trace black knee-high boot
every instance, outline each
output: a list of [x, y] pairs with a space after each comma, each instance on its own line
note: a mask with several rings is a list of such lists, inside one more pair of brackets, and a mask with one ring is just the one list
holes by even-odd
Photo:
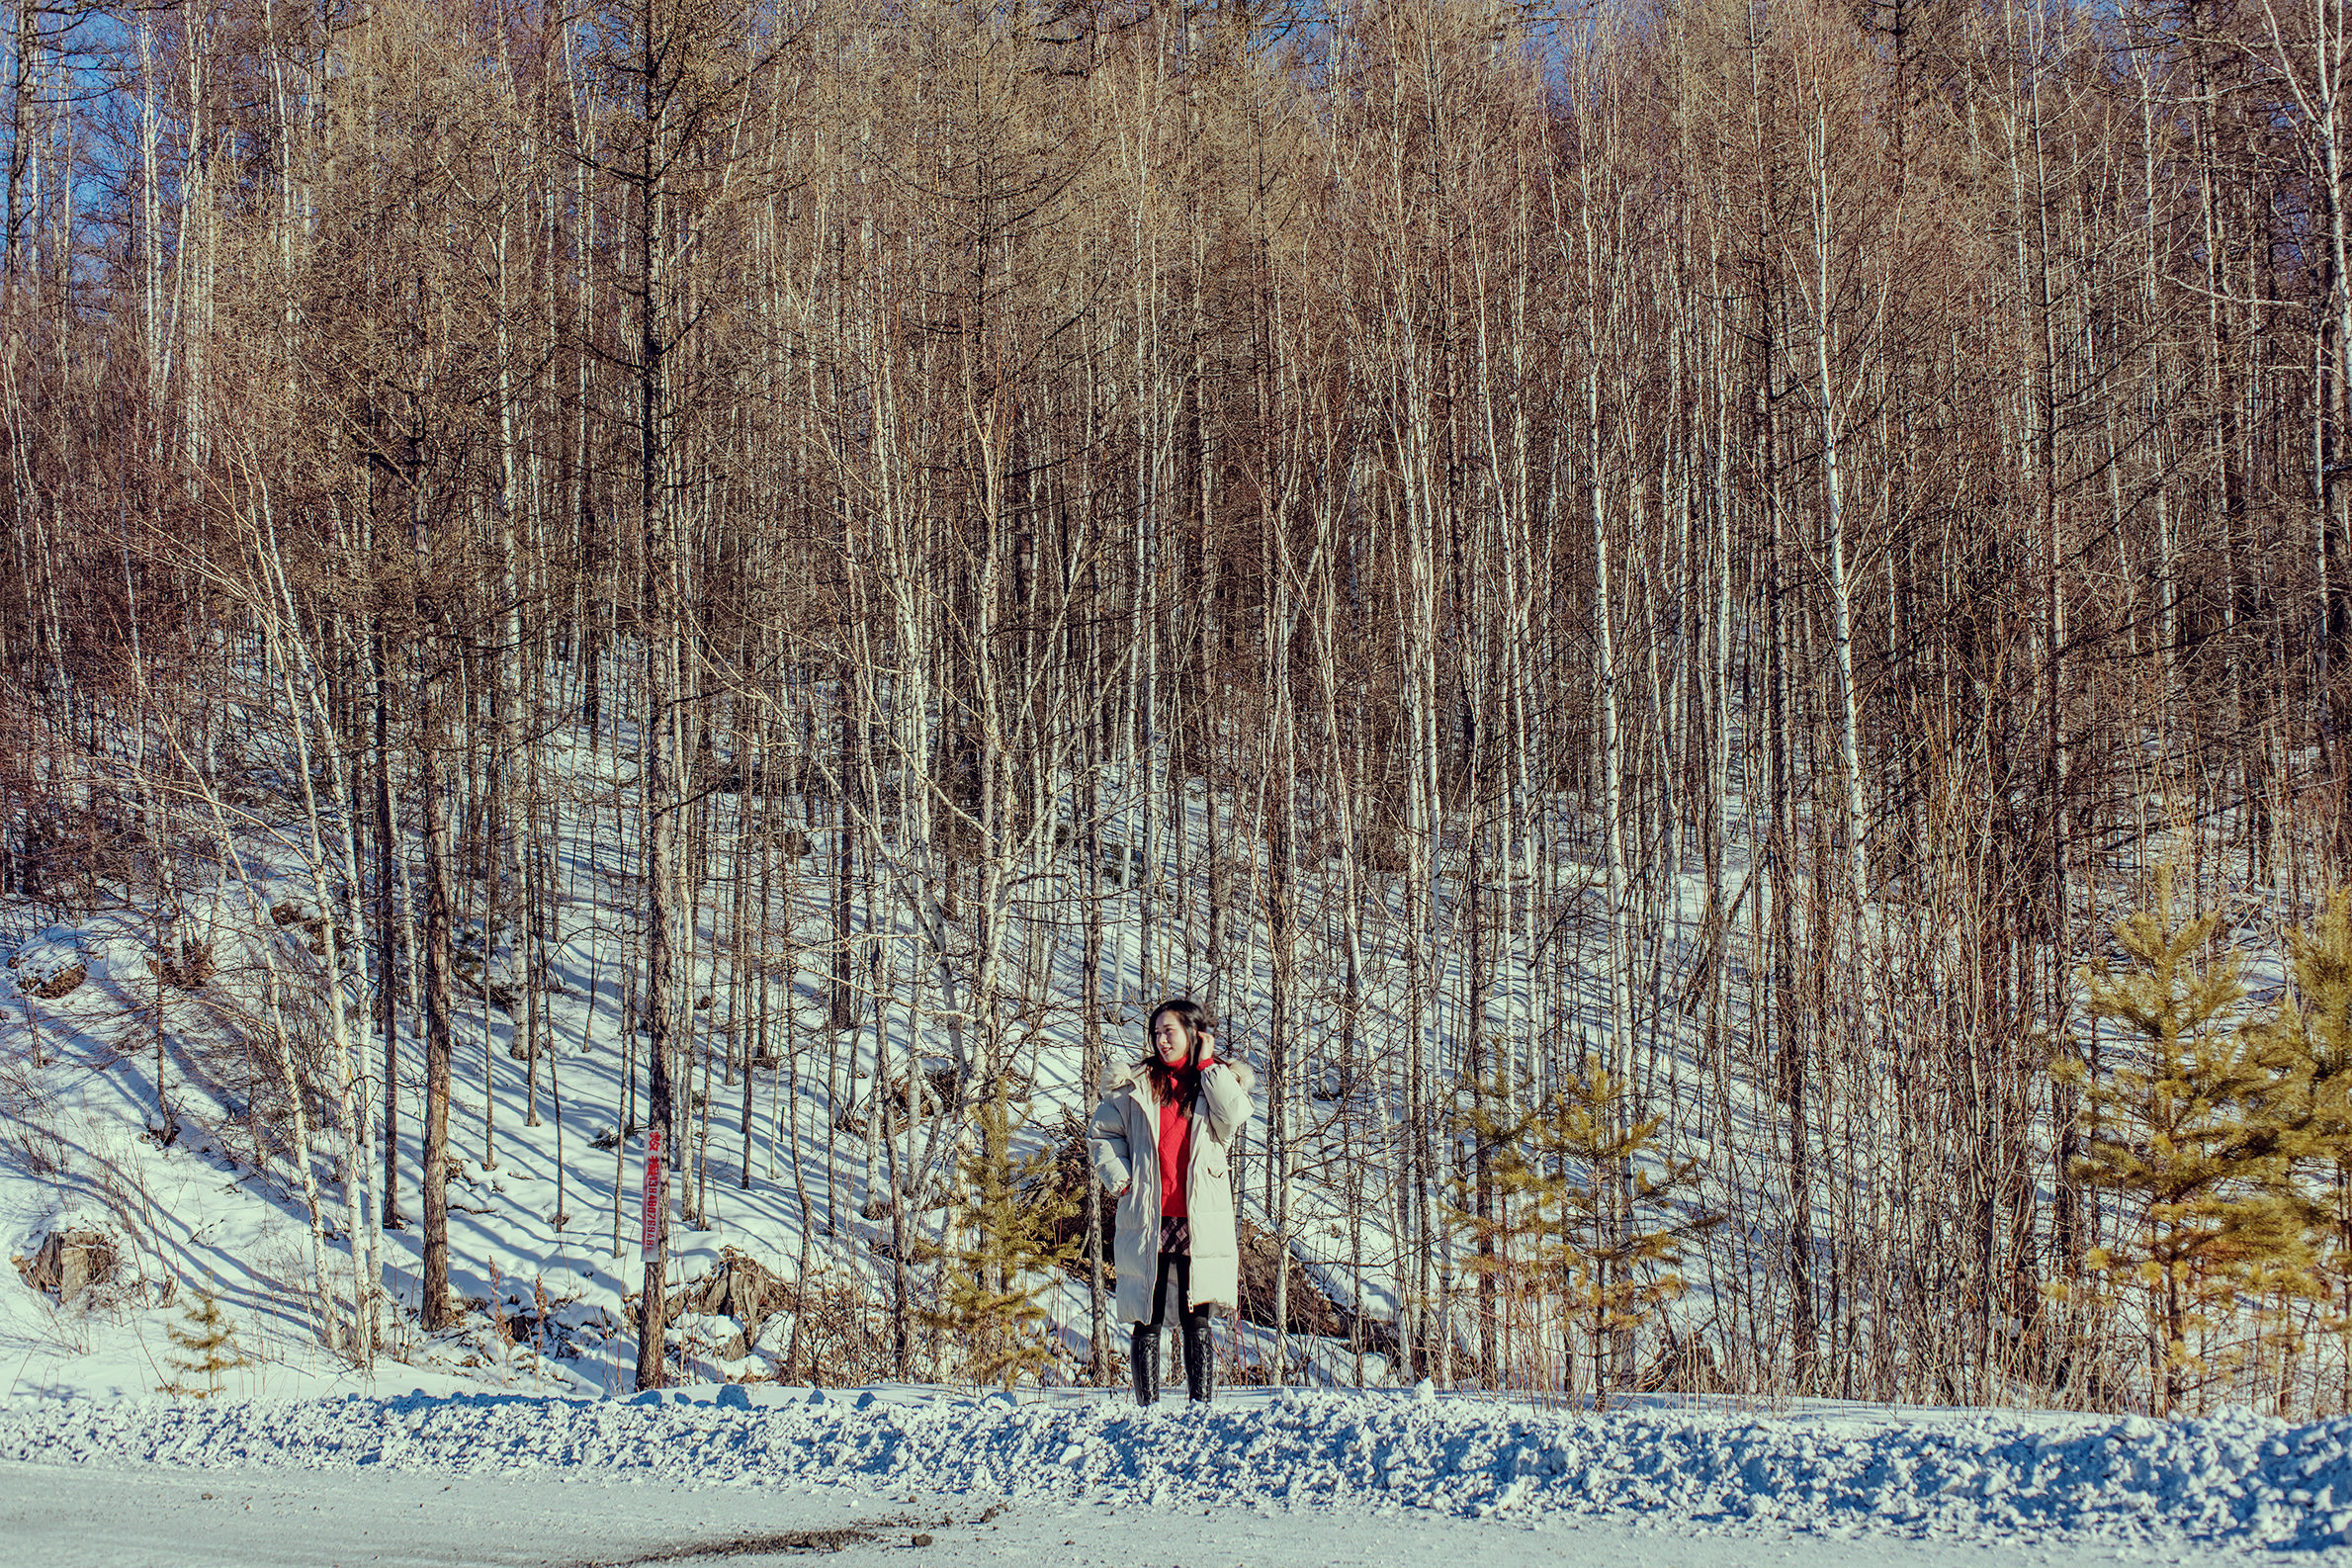
[[1213, 1395], [1213, 1348], [1210, 1331], [1210, 1313], [1204, 1311], [1183, 1314], [1179, 1330], [1189, 1400], [1200, 1403], [1210, 1402]]
[[1159, 1394], [1160, 1332], [1157, 1327], [1137, 1323], [1131, 1330], [1130, 1359], [1133, 1387], [1138, 1405], [1147, 1406], [1155, 1403]]

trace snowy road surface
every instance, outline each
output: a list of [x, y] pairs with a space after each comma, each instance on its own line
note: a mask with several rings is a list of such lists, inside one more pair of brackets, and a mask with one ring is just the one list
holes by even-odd
[[1237, 1391], [1206, 1411], [1074, 1390], [1015, 1400], [915, 1387], [825, 1391], [731, 1383], [613, 1400], [476, 1393], [192, 1401], [151, 1398], [0, 1398], [0, 1568], [87, 1564], [603, 1564], [774, 1559], [830, 1548], [907, 1567], [1031, 1561], [1067, 1568], [1314, 1568], [1322, 1565], [1548, 1563], [1699, 1568], [1789, 1560], [1821, 1568], [1916, 1564], [2282, 1561], [2352, 1564], [2352, 1421], [2293, 1427], [2240, 1412], [2176, 1423], [2047, 1413], [1893, 1410], [1824, 1403], [1780, 1411], [1682, 1401], [1598, 1415], [1421, 1390], [1350, 1393]]
[[1086, 1503], [992, 1503], [976, 1498], [863, 1495], [842, 1488], [690, 1487], [671, 1481], [265, 1470], [218, 1473], [173, 1466], [61, 1466], [0, 1462], [0, 1562], [58, 1568], [570, 1568], [723, 1562], [744, 1568], [820, 1553], [843, 1568], [972, 1568], [1034, 1563], [1069, 1568], [1498, 1568], [1544, 1564], [1578, 1568], [1725, 1568], [1796, 1563], [1804, 1568], [2082, 1568], [2111, 1563], [2253, 1564], [2245, 1549], [1899, 1539], [1880, 1534], [1798, 1534], [1771, 1525], [1701, 1533], [1640, 1519], [1466, 1520], [1423, 1517], [1365, 1507], [1263, 1512], [1239, 1506], [1156, 1509]]

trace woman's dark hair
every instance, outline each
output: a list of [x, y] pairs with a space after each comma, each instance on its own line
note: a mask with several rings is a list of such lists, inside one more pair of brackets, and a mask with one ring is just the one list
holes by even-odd
[[[1202, 1033], [1209, 1026], [1203, 1009], [1189, 999], [1172, 998], [1154, 1006], [1147, 1020], [1147, 1041], [1143, 1065], [1156, 1097], [1162, 1104], [1174, 1100], [1188, 1107], [1197, 1090], [1199, 1074], [1197, 1061]], [[1156, 1044], [1157, 1025], [1163, 1014], [1174, 1012], [1185, 1023], [1191, 1043], [1185, 1062], [1173, 1068], [1162, 1060]]]

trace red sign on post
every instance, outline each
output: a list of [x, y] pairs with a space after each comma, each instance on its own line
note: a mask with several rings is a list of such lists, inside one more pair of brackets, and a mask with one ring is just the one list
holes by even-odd
[[658, 1225], [663, 1198], [661, 1156], [662, 1132], [656, 1127], [650, 1130], [643, 1184], [641, 1257], [644, 1262], [652, 1263], [658, 1257]]

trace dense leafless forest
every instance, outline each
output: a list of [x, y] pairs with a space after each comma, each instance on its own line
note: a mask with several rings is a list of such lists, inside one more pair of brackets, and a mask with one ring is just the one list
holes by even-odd
[[[2280, 952], [2345, 873], [2348, 355], [2343, 13], [2335, 0], [1643, 0], [1562, 16], [1472, 0], [1283, 9], [628, 0], [584, 9], [462, 0], [16, 0], [5, 44], [0, 406], [10, 477], [0, 602], [0, 892], [44, 920], [126, 907], [152, 917], [160, 985], [203, 986], [209, 951], [179, 912], [257, 844], [303, 870], [335, 985], [271, 973], [253, 995], [314, 1035], [320, 1176], [299, 1175], [364, 1256], [387, 1219], [423, 1227], [426, 1325], [446, 1303], [448, 1086], [474, 1072], [452, 1006], [503, 976], [518, 1060], [564, 1052], [541, 1005], [559, 846], [605, 824], [599, 916], [620, 932], [636, 1100], [702, 1183], [769, 1176], [709, 1168], [734, 1093], [788, 1072], [845, 1098], [825, 1137], [862, 1146], [901, 1371], [949, 1257], [919, 1244], [942, 1195], [1015, 1137], [1001, 1090], [1050, 1039], [1084, 1052], [1086, 1079], [1137, 1048], [1137, 1003], [1188, 991], [1263, 1073], [1246, 1207], [1281, 1243], [1305, 1194], [1393, 1290], [1383, 1344], [1407, 1370], [1458, 1382], [1650, 1381], [1923, 1400], [2145, 1403], [2254, 1391], [2296, 1410], [2343, 1404], [2345, 1285], [2318, 1216], [2308, 1291], [2199, 1262], [2195, 1332], [2167, 1357], [2163, 1301], [2092, 1286], [2161, 1199], [2085, 1179], [2084, 1088], [2103, 1074], [2081, 976], [2161, 865], [2247, 949]], [[1616, 1130], [1607, 1148], [1511, 1119], [1563, 1093]], [[423, 1083], [373, 1071], [394, 1030], [425, 1042]], [[1528, 1180], [1596, 1173], [1554, 1223]], [[369, 1342], [364, 1282], [325, 1333]]]

